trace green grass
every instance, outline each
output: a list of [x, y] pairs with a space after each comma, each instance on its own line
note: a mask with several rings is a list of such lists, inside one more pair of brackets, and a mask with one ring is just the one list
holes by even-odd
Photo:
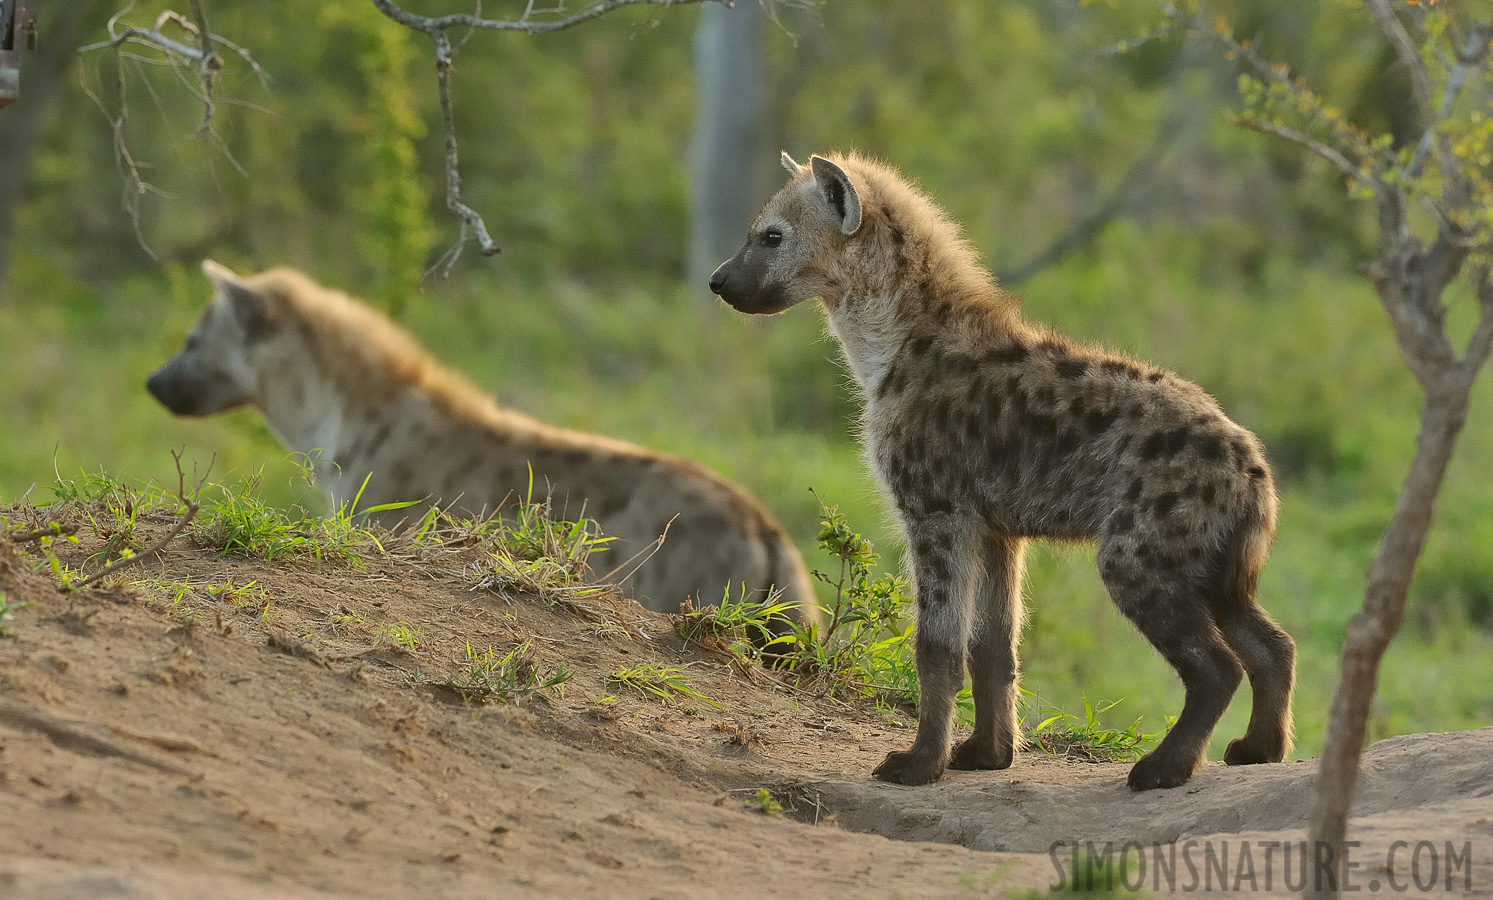
[[692, 685], [693, 678], [680, 667], [668, 666], [656, 661], [646, 661], [634, 666], [619, 666], [609, 678], [610, 682], [648, 698], [660, 701], [671, 706], [697, 701], [719, 709], [724, 709], [723, 705], [702, 693]]
[[561, 665], [548, 672], [543, 671], [535, 661], [531, 642], [526, 641], [514, 646], [507, 654], [500, 656], [489, 646], [484, 653], [475, 651], [469, 642], [465, 647], [465, 665], [456, 673], [449, 676], [442, 686], [455, 693], [468, 703], [500, 702], [518, 704], [543, 695], [547, 690], [563, 696], [565, 686], [573, 674]]

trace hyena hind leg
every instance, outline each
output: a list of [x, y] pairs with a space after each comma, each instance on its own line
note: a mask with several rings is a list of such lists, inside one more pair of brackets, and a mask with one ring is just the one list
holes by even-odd
[[1251, 716], [1244, 736], [1231, 742], [1225, 751], [1224, 761], [1231, 766], [1282, 761], [1289, 747], [1292, 729], [1291, 701], [1294, 685], [1295, 646], [1289, 635], [1276, 625], [1251, 598], [1229, 598], [1227, 608], [1215, 610], [1215, 621], [1226, 642], [1242, 663], [1250, 683], [1252, 695]]
[[1185, 689], [1185, 704], [1173, 727], [1158, 745], [1134, 765], [1127, 780], [1133, 790], [1175, 787], [1185, 783], [1201, 763], [1210, 737], [1243, 677], [1243, 667], [1224, 640], [1214, 621], [1204, 593], [1185, 581], [1167, 580], [1165, 573], [1142, 567], [1134, 557], [1101, 545], [1099, 562], [1101, 575], [1116, 605], [1179, 674]]
[[949, 766], [955, 770], [1006, 769], [1012, 764], [1020, 731], [1017, 710], [1018, 661], [1017, 648], [1022, 617], [1023, 540], [1002, 535], [989, 535], [984, 542], [983, 555], [984, 570], [975, 590], [974, 619], [967, 659], [975, 708], [974, 732], [954, 748]]

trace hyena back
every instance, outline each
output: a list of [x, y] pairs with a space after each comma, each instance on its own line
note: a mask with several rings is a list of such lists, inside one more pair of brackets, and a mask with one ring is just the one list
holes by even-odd
[[[1128, 783], [1136, 790], [1181, 785], [1192, 775], [1243, 674], [1249, 677], [1255, 701], [1246, 734], [1226, 748], [1229, 765], [1280, 761], [1288, 748], [1295, 644], [1255, 603], [1256, 582], [1274, 535], [1277, 497], [1259, 440], [1227, 418], [1210, 396], [1177, 376], [1104, 350], [1083, 346], [1022, 320], [1015, 301], [1000, 291], [953, 225], [931, 201], [885, 166], [853, 156], [813, 157], [805, 167], [783, 155], [793, 179], [764, 207], [741, 251], [713, 274], [710, 287], [738, 311], [769, 314], [818, 297], [864, 397], [862, 428], [873, 470], [899, 512], [917, 591], [916, 657], [921, 696], [917, 736], [910, 751], [891, 753], [873, 774], [910, 785], [937, 780], [946, 768], [997, 769], [1011, 765], [1018, 736], [1016, 643], [1022, 620], [1023, 551], [1028, 538], [1097, 539], [1099, 573], [1114, 602], [1178, 672], [1186, 690], [1183, 710], [1166, 738], [1132, 768]], [[974, 733], [950, 752], [950, 718], [967, 662], [976, 710]]]
[[[358, 498], [362, 508], [419, 499], [419, 506], [381, 514], [387, 525], [419, 516], [432, 503], [474, 514], [490, 514], [506, 501], [523, 500], [531, 484], [537, 498], [548, 494], [559, 513], [593, 518], [612, 542], [592, 560], [601, 575], [611, 566], [622, 591], [655, 610], [675, 612], [688, 596], [699, 605], [717, 604], [727, 589], [765, 599], [771, 587], [806, 615], [813, 611], [813, 585], [797, 549], [768, 511], [745, 490], [692, 461], [605, 437], [556, 428], [498, 406], [462, 378], [444, 369], [383, 315], [292, 270], [278, 269], [243, 279], [209, 260], [202, 266], [218, 290], [178, 353], [147, 380], [148, 390], [176, 415], [202, 416], [245, 404], [257, 406], [283, 445], [314, 460], [317, 480], [334, 508]], [[663, 534], [666, 538], [649, 559], [648, 550]]]

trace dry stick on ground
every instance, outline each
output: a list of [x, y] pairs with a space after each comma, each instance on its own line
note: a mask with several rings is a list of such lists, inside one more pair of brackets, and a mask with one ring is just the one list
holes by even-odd
[[[1493, 23], [1472, 24], [1449, 72], [1440, 104], [1432, 109], [1431, 78], [1413, 40], [1387, 0], [1365, 0], [1410, 77], [1424, 131], [1410, 160], [1403, 166], [1370, 145], [1338, 116], [1325, 122], [1325, 139], [1277, 120], [1240, 116], [1240, 125], [1290, 140], [1333, 164], [1347, 180], [1367, 190], [1376, 203], [1380, 236], [1378, 258], [1365, 268], [1389, 320], [1400, 353], [1425, 394], [1416, 449], [1393, 513], [1368, 572], [1363, 609], [1348, 622], [1342, 658], [1342, 677], [1331, 704], [1309, 837], [1331, 867], [1332, 878], [1308, 887], [1313, 897], [1338, 897], [1346, 829], [1381, 658], [1401, 624], [1411, 579], [1430, 527], [1439, 490], [1467, 413], [1471, 389], [1493, 346], [1493, 289], [1486, 258], [1493, 248], [1487, 228], [1461, 224], [1488, 216], [1477, 204], [1488, 185], [1474, 163], [1460, 164], [1440, 128], [1451, 116], [1470, 73], [1487, 67]], [[1482, 258], [1469, 270], [1479, 309], [1478, 324], [1459, 357], [1446, 332], [1443, 293], [1475, 252]], [[1268, 83], [1283, 87], [1303, 110], [1322, 110], [1321, 102], [1280, 65], [1270, 63], [1223, 28], [1200, 28], [1216, 34], [1234, 55]], [[1429, 247], [1411, 231], [1410, 208], [1415, 200], [1428, 205], [1437, 225]], [[1437, 195], [1420, 195], [1416, 182], [1430, 153], [1435, 152], [1441, 183]]]
[[41, 538], [66, 536], [74, 534], [80, 529], [76, 524], [63, 525], [59, 523], [53, 522], [46, 526], [39, 528], [20, 529], [10, 532], [7, 536], [10, 541], [16, 544], [42, 540]]
[[176, 496], [184, 506], [184, 513], [168, 534], [154, 544], [136, 554], [120, 557], [92, 574], [76, 582], [62, 585], [61, 591], [74, 592], [96, 582], [105, 577], [155, 554], [163, 549], [193, 521], [200, 507], [200, 495], [211, 469], [211, 464], [198, 482], [189, 497], [186, 487], [184, 471], [181, 462], [181, 452], [172, 451], [179, 479]]
[[371, 0], [381, 13], [399, 24], [427, 35], [433, 41], [437, 71], [437, 86], [444, 133], [447, 207], [460, 221], [460, 232], [457, 240], [426, 273], [440, 270], [442, 277], [449, 275], [468, 240], [475, 240], [481, 253], [486, 256], [497, 254], [500, 249], [492, 239], [481, 215], [462, 200], [454, 117], [449, 96], [450, 75], [458, 45], [453, 45], [449, 36], [450, 29], [506, 31], [520, 32], [533, 36], [570, 28], [624, 7], [637, 6], [671, 6], [700, 3], [707, 0], [602, 0], [568, 14], [562, 3], [551, 9], [536, 9], [534, 0], [530, 0], [520, 18], [507, 20], [483, 18], [479, 2], [476, 13], [464, 13], [430, 17], [411, 13], [389, 0]]

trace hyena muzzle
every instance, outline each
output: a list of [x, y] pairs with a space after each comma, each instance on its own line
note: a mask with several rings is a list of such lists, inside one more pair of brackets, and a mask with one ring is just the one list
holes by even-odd
[[[1277, 497], [1259, 440], [1227, 418], [1209, 395], [1175, 375], [1101, 349], [1084, 346], [1022, 320], [1016, 301], [1001, 292], [952, 223], [929, 199], [884, 165], [855, 156], [813, 157], [805, 167], [782, 155], [793, 179], [765, 205], [742, 249], [714, 273], [709, 287], [740, 312], [770, 314], [818, 297], [864, 397], [863, 431], [875, 474], [895, 505], [905, 534], [917, 594], [916, 662], [921, 691], [918, 731], [910, 751], [891, 753], [873, 774], [906, 785], [936, 781], [946, 769], [1000, 769], [1011, 765], [1019, 733], [1016, 708], [1023, 552], [1027, 539], [1098, 540], [1098, 570], [1114, 602], [1174, 668], [1185, 686], [1185, 705], [1168, 735], [1130, 770], [1129, 785], [1137, 790], [1181, 785], [1201, 764], [1210, 735], [1246, 673], [1253, 689], [1253, 709], [1245, 735], [1229, 744], [1224, 759], [1229, 765], [1281, 761], [1288, 748], [1295, 644], [1255, 603], [1256, 583], [1274, 534]], [[976, 710], [974, 733], [950, 752], [950, 718], [967, 663]]]

